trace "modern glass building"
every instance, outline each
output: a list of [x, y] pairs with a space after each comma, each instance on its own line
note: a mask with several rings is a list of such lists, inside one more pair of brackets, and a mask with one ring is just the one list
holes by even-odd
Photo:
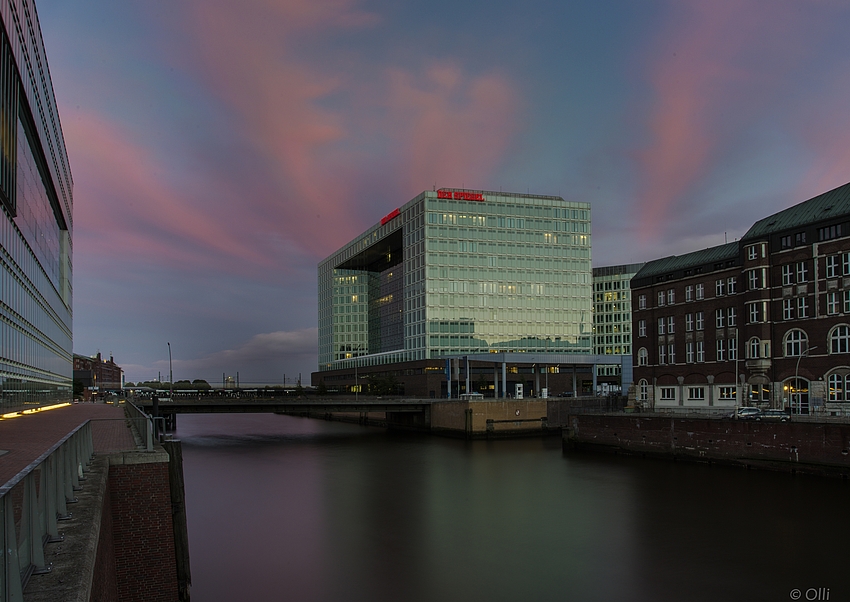
[[424, 192], [387, 215], [378, 223], [319, 264], [319, 371], [352, 367], [355, 359], [360, 366], [393, 363], [490, 352], [592, 354], [592, 326], [591, 211], [588, 203], [566, 201], [560, 197], [498, 192], [443, 189]]
[[[594, 307], [594, 353], [598, 355], [631, 355], [632, 333], [630, 280], [645, 264], [633, 264], [598, 267], [593, 269]], [[600, 392], [607, 393], [611, 392], [620, 393], [622, 388], [621, 377], [621, 366], [619, 362], [607, 365], [596, 365], [598, 381], [601, 385]]]
[[0, 130], [0, 204], [3, 214], [0, 220], [0, 392], [0, 411], [26, 404], [70, 400], [72, 388], [72, 180], [38, 19], [33, 3], [22, 0], [0, 0]]

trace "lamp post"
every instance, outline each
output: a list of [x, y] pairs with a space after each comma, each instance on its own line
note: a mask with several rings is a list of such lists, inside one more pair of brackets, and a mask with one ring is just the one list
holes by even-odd
[[359, 388], [358, 385], [358, 370], [357, 359], [355, 355], [355, 367], [354, 365], [355, 371], [355, 400], [357, 403], [358, 399]]
[[[801, 400], [799, 390], [799, 379], [798, 375], [800, 362], [803, 356], [808, 356], [810, 350], [817, 349], [817, 346], [813, 346], [811, 347], [807, 347], [805, 351], [800, 354], [796, 363], [794, 387], [795, 387], [797, 399], [797, 414], [799, 415], [801, 411]], [[793, 408], [793, 402], [792, 404], [792, 410]]]
[[171, 342], [167, 342], [168, 349], [169, 353], [169, 374], [170, 392], [169, 397], [173, 402], [173, 382], [172, 359], [172, 355], [170, 343]]

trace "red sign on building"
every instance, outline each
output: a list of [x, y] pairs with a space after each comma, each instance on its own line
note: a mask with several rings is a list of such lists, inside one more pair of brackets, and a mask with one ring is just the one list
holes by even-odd
[[393, 211], [381, 219], [380, 224], [384, 225], [396, 217], [400, 215], [400, 208], [399, 210], [398, 208]]
[[482, 202], [486, 200], [483, 193], [475, 193], [463, 191], [453, 191], [441, 189], [437, 191], [438, 199], [449, 199], [471, 201], [477, 201]]

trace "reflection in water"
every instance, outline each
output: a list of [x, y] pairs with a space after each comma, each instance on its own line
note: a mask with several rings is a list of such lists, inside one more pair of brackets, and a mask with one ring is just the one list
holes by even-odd
[[850, 592], [844, 583], [845, 546], [850, 530], [842, 510], [847, 507], [848, 485], [841, 481], [604, 455], [562, 455], [558, 438], [475, 442], [393, 433], [351, 425], [271, 415], [180, 416], [178, 435], [183, 441], [194, 599], [204, 601], [266, 601], [595, 600], [787, 600], [792, 588], [829, 587], [832, 601], [844, 599]]

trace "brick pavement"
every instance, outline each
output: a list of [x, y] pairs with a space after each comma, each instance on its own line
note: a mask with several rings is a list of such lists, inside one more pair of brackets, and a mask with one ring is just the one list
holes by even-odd
[[87, 420], [91, 420], [93, 444], [95, 453], [107, 453], [117, 451], [136, 449], [135, 441], [125, 419], [123, 407], [103, 404], [80, 403], [60, 408], [0, 421], [0, 449], [8, 452], [0, 456], [0, 484], [5, 483], [75, 428]]

